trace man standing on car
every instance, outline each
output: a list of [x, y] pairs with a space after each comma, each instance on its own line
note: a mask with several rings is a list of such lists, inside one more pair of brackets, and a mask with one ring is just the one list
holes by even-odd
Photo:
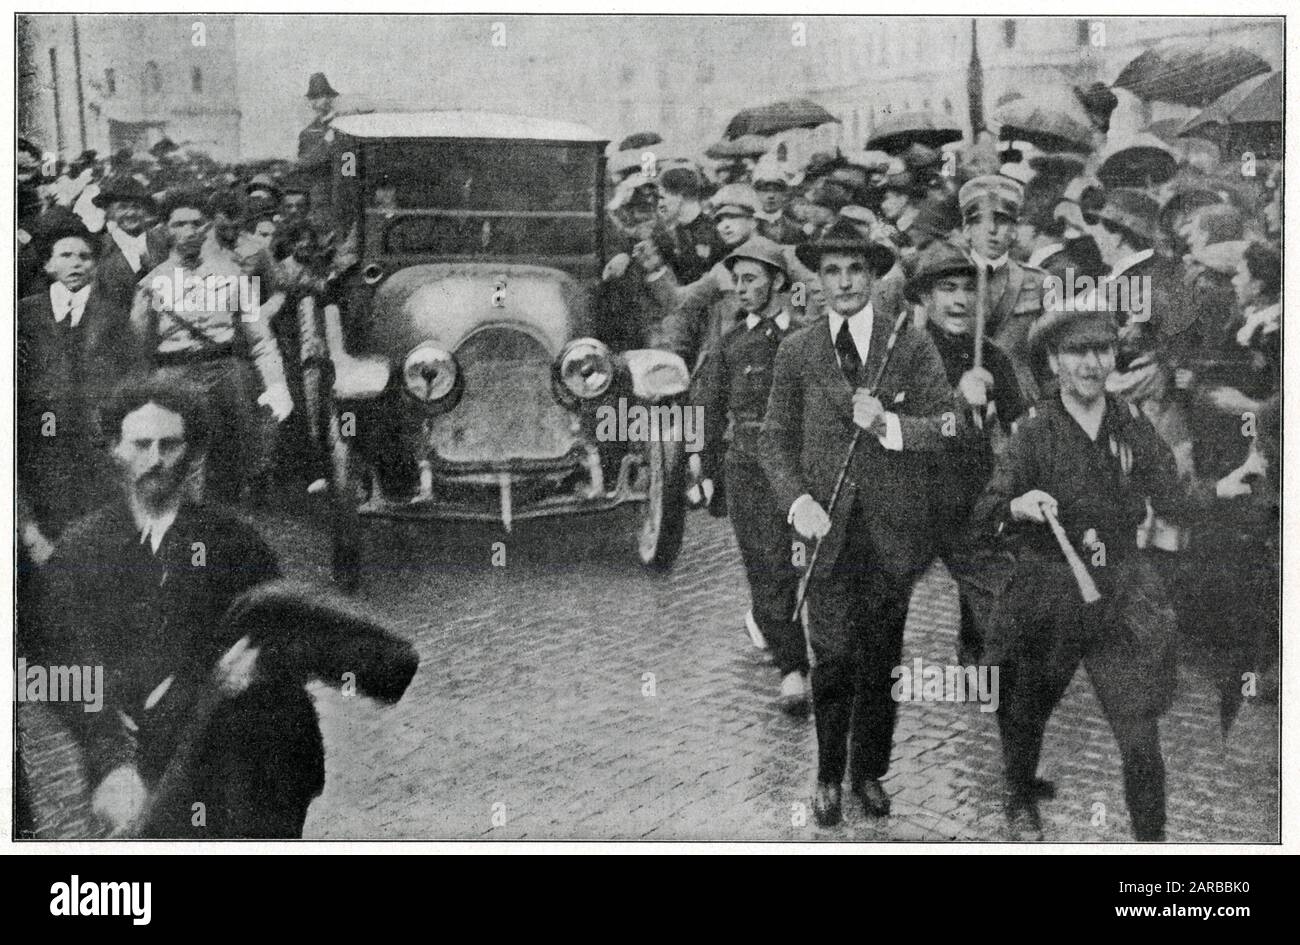
[[[821, 826], [840, 822], [842, 781], [848, 767], [851, 788], [871, 817], [887, 816], [891, 802], [879, 781], [888, 770], [897, 705], [891, 697], [891, 672], [900, 662], [904, 628], [912, 587], [933, 553], [924, 523], [929, 513], [927, 473], [931, 454], [947, 448], [964, 424], [939, 357], [926, 333], [902, 326], [886, 370], [877, 382], [898, 313], [873, 304], [872, 285], [895, 264], [893, 250], [865, 240], [852, 226], [834, 226], [816, 242], [797, 248], [799, 259], [818, 274], [829, 310], [824, 317], [784, 341], [777, 352], [770, 398], [760, 439], [760, 459], [779, 507], [802, 540], [821, 542], [808, 600], [809, 633], [816, 660], [812, 683], [818, 745], [818, 778], [813, 815]], [[832, 519], [826, 508], [857, 431], [861, 431]]]

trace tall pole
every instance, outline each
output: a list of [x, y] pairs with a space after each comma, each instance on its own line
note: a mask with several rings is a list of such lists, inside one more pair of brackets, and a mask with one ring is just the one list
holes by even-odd
[[57, 52], [56, 47], [50, 47], [49, 52], [51, 75], [51, 87], [53, 92], [55, 120], [56, 153], [62, 158], [65, 146], [62, 124], [62, 109], [59, 88], [59, 76]]
[[968, 70], [967, 82], [969, 115], [972, 143], [976, 140], [979, 134], [986, 129], [985, 124], [983, 102], [983, 85], [982, 64], [979, 56], [976, 18], [971, 18], [971, 49]]
[[83, 152], [87, 149], [87, 133], [86, 129], [84, 95], [78, 18], [72, 15], [72, 26], [74, 73], [75, 80], [80, 147]]

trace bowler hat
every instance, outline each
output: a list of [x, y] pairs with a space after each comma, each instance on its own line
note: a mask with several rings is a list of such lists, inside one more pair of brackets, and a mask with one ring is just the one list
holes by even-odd
[[281, 189], [269, 174], [259, 173], [249, 180], [245, 188], [245, 193], [250, 194], [258, 190], [263, 190], [273, 194], [278, 200], [281, 196]]
[[913, 301], [919, 301], [919, 297], [941, 278], [954, 275], [968, 275], [973, 277], [977, 274], [975, 264], [963, 250], [950, 242], [942, 240], [936, 240], [919, 253], [917, 266], [906, 287], [906, 296]]
[[155, 206], [150, 194], [142, 184], [131, 175], [119, 174], [108, 178], [100, 184], [98, 192], [91, 201], [99, 208], [105, 208], [115, 202], [127, 202], [136, 203], [151, 209]]
[[728, 270], [733, 270], [736, 263], [743, 259], [753, 260], [767, 265], [788, 276], [787, 261], [782, 247], [770, 239], [756, 234], [732, 251], [723, 261]]
[[797, 259], [811, 270], [817, 270], [824, 255], [832, 253], [863, 256], [877, 277], [882, 276], [892, 268], [896, 259], [894, 251], [888, 247], [865, 238], [852, 223], [846, 220], [838, 220], [815, 241], [799, 245], [794, 249]]
[[311, 75], [309, 81], [307, 92], [305, 97], [309, 99], [327, 97], [337, 97], [339, 93], [331, 87], [324, 73], [319, 72]]
[[1158, 238], [1159, 204], [1154, 198], [1142, 191], [1129, 188], [1115, 188], [1106, 190], [1104, 205], [1097, 211], [1097, 218], [1127, 230], [1147, 241], [1153, 242]]

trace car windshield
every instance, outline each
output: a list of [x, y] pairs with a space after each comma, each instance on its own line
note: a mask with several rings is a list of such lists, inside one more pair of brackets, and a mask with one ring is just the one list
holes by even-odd
[[364, 178], [368, 183], [364, 197], [368, 209], [420, 209], [458, 211], [596, 212], [597, 151], [589, 146], [517, 141], [436, 141], [428, 142], [379, 142], [367, 151]]

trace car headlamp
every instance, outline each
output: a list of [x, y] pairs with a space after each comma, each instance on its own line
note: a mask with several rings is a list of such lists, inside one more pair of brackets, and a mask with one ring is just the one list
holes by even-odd
[[420, 403], [431, 406], [438, 405], [456, 390], [459, 371], [456, 361], [450, 353], [431, 344], [421, 344], [413, 349], [405, 358], [402, 371], [402, 380], [407, 393]]
[[569, 342], [562, 351], [557, 364], [558, 379], [568, 393], [580, 399], [587, 400], [602, 396], [609, 388], [614, 378], [615, 364], [607, 346], [595, 338], [580, 338]]

